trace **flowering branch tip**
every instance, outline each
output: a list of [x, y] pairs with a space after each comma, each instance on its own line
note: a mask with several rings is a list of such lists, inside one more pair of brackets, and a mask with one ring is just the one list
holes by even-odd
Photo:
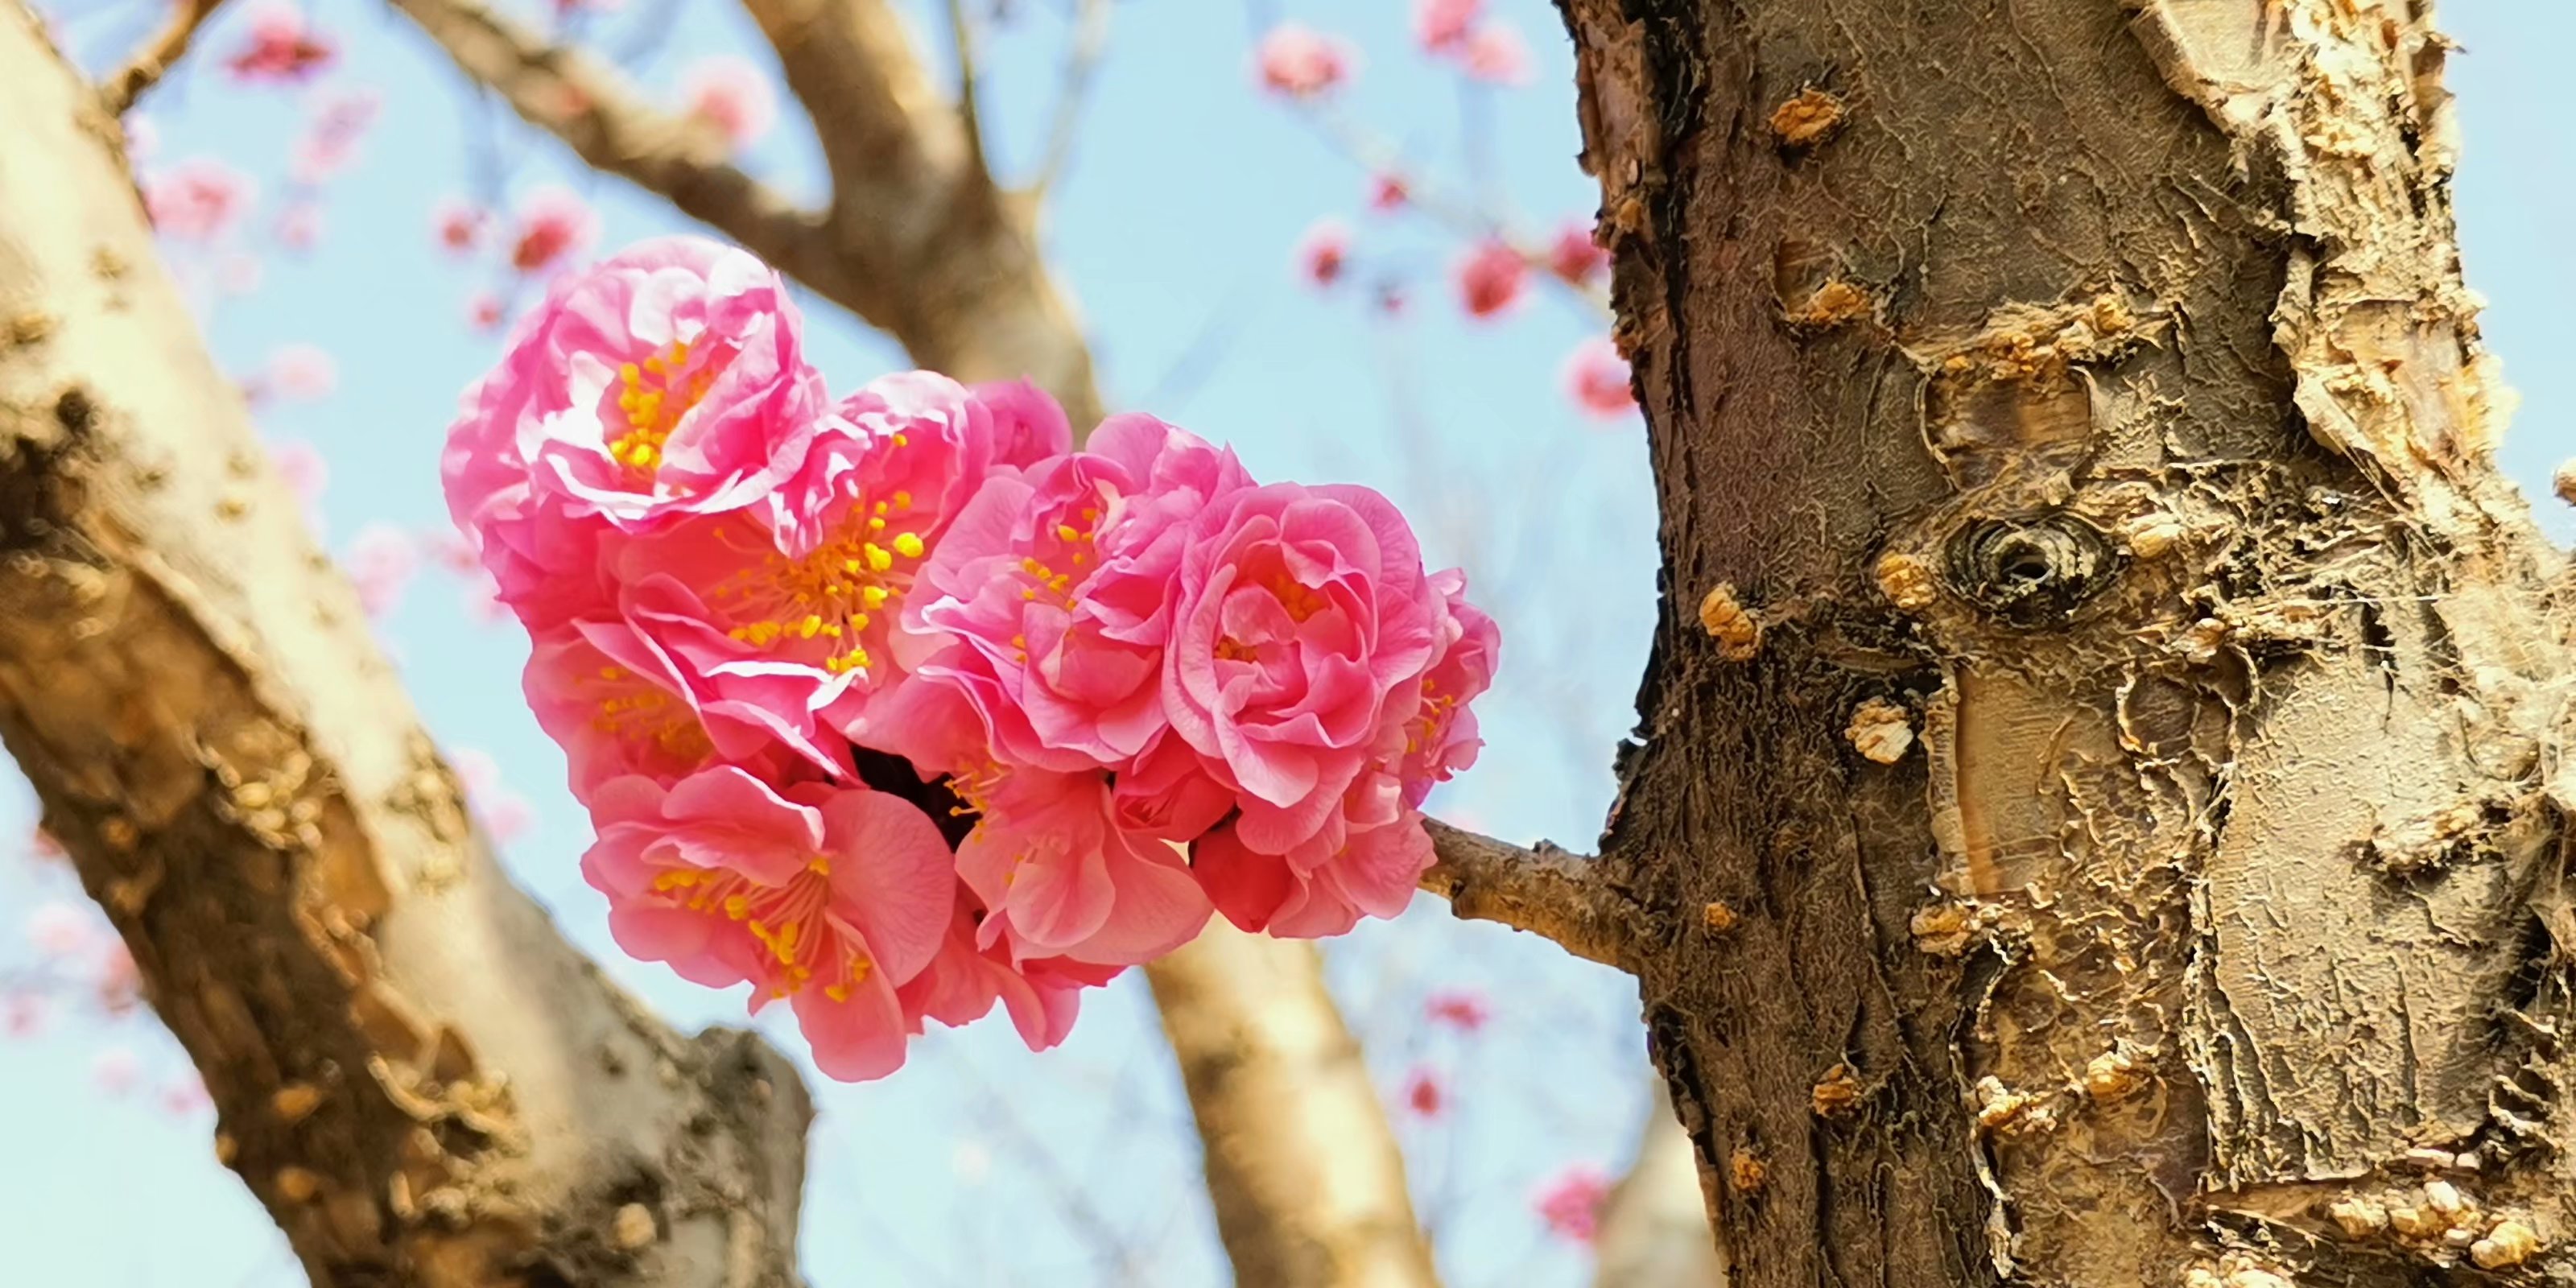
[[103, 82], [99, 93], [110, 115], [121, 116], [184, 55], [199, 31], [223, 0], [183, 0], [173, 8], [170, 18], [133, 57]]
[[1531, 850], [1429, 819], [1436, 862], [1421, 877], [1420, 888], [1448, 899], [1456, 916], [1491, 921], [1549, 939], [1576, 956], [1633, 973], [1635, 966], [1629, 902], [1607, 879], [1600, 860], [1571, 853], [1544, 840]]

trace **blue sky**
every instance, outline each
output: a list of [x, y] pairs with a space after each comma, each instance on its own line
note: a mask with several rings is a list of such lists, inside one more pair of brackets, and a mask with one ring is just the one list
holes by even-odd
[[[1236, 446], [1259, 476], [1372, 483], [1416, 515], [1435, 563], [1465, 563], [1507, 631], [1504, 677], [1489, 705], [1487, 760], [1437, 806], [1502, 835], [1589, 842], [1609, 800], [1608, 748], [1624, 729], [1653, 611], [1653, 514], [1638, 423], [1586, 421], [1558, 393], [1558, 363], [1603, 321], [1562, 295], [1540, 292], [1499, 324], [1465, 322], [1442, 290], [1453, 236], [1367, 213], [1365, 174], [1249, 86], [1246, 7], [1228, 0], [1126, 0], [1047, 240], [1091, 328], [1111, 404], [1141, 406]], [[1223, 1281], [1186, 1112], [1141, 987], [1129, 980], [1092, 1003], [1068, 1048], [1032, 1058], [999, 1023], [934, 1035], [892, 1081], [825, 1092], [807, 1218], [807, 1268], [823, 1288], [1044, 1282], [1197, 1285]], [[335, 394], [262, 408], [264, 433], [317, 445], [333, 468], [323, 516], [336, 543], [369, 521], [442, 526], [435, 453], [458, 391], [494, 354], [462, 316], [480, 276], [439, 255], [427, 234], [432, 203], [496, 181], [510, 194], [561, 181], [599, 202], [609, 245], [685, 226], [656, 200], [594, 176], [467, 93], [409, 26], [368, 0], [316, 0], [311, 11], [346, 44], [330, 83], [376, 87], [386, 106], [355, 167], [328, 187], [326, 237], [308, 258], [264, 251], [258, 290], [226, 298], [198, 271], [209, 342], [226, 366], [248, 373], [283, 344], [320, 343], [339, 364]], [[1587, 1261], [1535, 1227], [1529, 1194], [1568, 1163], [1623, 1161], [1644, 1099], [1633, 986], [1545, 946], [1420, 908], [1331, 947], [1332, 978], [1390, 1096], [1417, 1063], [1443, 1071], [1457, 1103], [1440, 1121], [1402, 1125], [1418, 1196], [1453, 1286], [1580, 1284]], [[71, 1016], [0, 1053], [0, 1225], [15, 1273], [47, 1286], [300, 1284], [266, 1218], [210, 1156], [210, 1120], [94, 1088], [96, 1052], [130, 1044], [156, 1079], [180, 1076], [185, 1062], [147, 1023]], [[2493, 300], [2486, 330], [2525, 402], [2504, 454], [2513, 473], [2544, 496], [2548, 468], [2576, 452], [2576, 375], [2550, 359], [2569, 348], [2576, 270], [2557, 238], [2575, 185], [2561, 52], [2576, 45], [2576, 12], [2548, 0], [2470, 0], [2447, 15], [2469, 51], [2453, 63], [2469, 150], [2459, 187], [2471, 281]], [[1268, 7], [1352, 37], [1365, 53], [1348, 109], [1434, 171], [1496, 198], [1532, 234], [1588, 214], [1561, 30], [1542, 0], [1494, 0], [1538, 55], [1530, 89], [1467, 90], [1412, 52], [1396, 0], [1293, 0]], [[562, 764], [517, 699], [521, 639], [468, 619], [452, 582], [426, 576], [383, 627], [438, 738], [490, 752], [541, 820], [509, 853], [515, 872], [619, 978], [684, 1026], [738, 1018], [738, 1004], [617, 956], [571, 864], [588, 832], [560, 788]], [[161, 163], [212, 152], [265, 181], [256, 235], [276, 212], [301, 95], [232, 88], [209, 65], [242, 31], [236, 12], [149, 102]], [[985, 115], [1003, 172], [1023, 173], [1044, 137], [1065, 30], [1054, 0], [1021, 0], [984, 60]], [[634, 0], [594, 32], [653, 87], [708, 49], [759, 53], [737, 8], [720, 0]], [[1294, 280], [1290, 248], [1324, 214], [1357, 230], [1358, 288], [1386, 275], [1416, 286], [1397, 321], [1376, 316], [1359, 288], [1320, 295]], [[160, 15], [152, 0], [55, 0], [75, 52], [93, 68], [113, 59]], [[826, 304], [809, 301], [813, 356], [840, 389], [902, 364], [897, 351]], [[820, 171], [791, 105], [746, 163], [793, 191], [814, 192]], [[1434, 985], [1481, 989], [1498, 1021], [1472, 1040], [1423, 1025], [1420, 999]], [[70, 891], [64, 876], [0, 855], [0, 910]], [[15, 778], [0, 780], [0, 838], [24, 835], [33, 807]], [[12, 916], [0, 918], [0, 984], [23, 969]], [[2561, 538], [2576, 532], [2563, 506], [2538, 506]]]

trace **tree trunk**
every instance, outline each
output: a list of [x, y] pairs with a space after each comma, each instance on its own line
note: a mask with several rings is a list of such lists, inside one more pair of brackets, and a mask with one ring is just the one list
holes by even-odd
[[1635, 361], [1663, 511], [1663, 608], [1605, 846], [1605, 876], [1642, 905], [1641, 991], [1657, 1059], [1714, 1187], [1713, 1208], [1737, 1286], [2002, 1284], [2204, 1288], [2570, 1281], [2576, 1186], [2569, 1160], [2565, 874], [2576, 780], [2560, 759], [2570, 702], [2562, 565], [2490, 462], [2505, 400], [2459, 279], [2447, 184], [2456, 146], [2425, 0], [1562, 0], [1578, 54], [1587, 168], [1601, 180], [1621, 339]]

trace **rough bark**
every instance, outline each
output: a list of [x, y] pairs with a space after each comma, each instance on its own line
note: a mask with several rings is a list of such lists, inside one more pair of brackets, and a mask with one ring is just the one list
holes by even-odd
[[1725, 1288], [1724, 1257], [1713, 1236], [1699, 1161], [1675, 1114], [1667, 1089], [1658, 1078], [1634, 1161], [1608, 1196], [1598, 1230], [1593, 1288]]
[[465, 1288], [567, 1284], [707, 1288], [795, 1284], [794, 1238], [808, 1104], [793, 1069], [750, 1035], [720, 1029], [685, 1039], [615, 991], [499, 873], [344, 583], [302, 530], [298, 504], [270, 469], [237, 397], [203, 352], [182, 302], [160, 267], [105, 106], [45, 44], [34, 15], [14, 3], [0, 12], [0, 280], [0, 737], [37, 788], [47, 824], [132, 950], [152, 1003], [201, 1071], [220, 1116], [215, 1149], [276, 1217], [315, 1283]]
[[1587, 167], [1600, 179], [1621, 339], [1634, 359], [1662, 506], [1663, 606], [1603, 862], [1641, 904], [1640, 986], [1656, 1056], [1705, 1167], [1759, 1163], [1756, 1183], [1714, 1187], [1714, 1212], [1741, 1288], [1826, 1284], [2246, 1287], [2575, 1281], [2576, 1193], [2565, 1113], [2570, 775], [2565, 570], [2490, 461], [2503, 401], [2458, 273], [2447, 186], [2455, 147], [2428, 2], [2388, 0], [1562, 0], [1577, 50]]
[[1236, 1288], [1424, 1288], [1436, 1282], [1429, 1253], [1411, 1211], [1401, 1160], [1357, 1044], [1325, 991], [1314, 947], [1243, 934], [1218, 918], [1189, 949], [1158, 962], [1149, 975], [1200, 1131], [1219, 1230], [1234, 1267]]

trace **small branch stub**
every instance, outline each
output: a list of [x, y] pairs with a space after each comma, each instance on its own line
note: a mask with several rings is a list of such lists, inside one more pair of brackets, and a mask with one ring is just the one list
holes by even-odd
[[2558, 498], [2571, 505], [2576, 505], [2576, 459], [2572, 459], [2559, 467], [2553, 478], [2553, 490]]
[[1962, 596], [2011, 625], [2032, 629], [2065, 621], [2081, 606], [2108, 588], [2119, 570], [2122, 557], [2107, 537], [2092, 525], [2065, 513], [2045, 513], [1975, 523], [1954, 534], [1947, 548], [1950, 581]]
[[1705, 630], [1717, 642], [1720, 658], [1730, 662], [1743, 662], [1751, 659], [1759, 651], [1762, 629], [1759, 620], [1739, 600], [1735, 586], [1730, 582], [1721, 582], [1707, 593], [1699, 607], [1699, 619]]

